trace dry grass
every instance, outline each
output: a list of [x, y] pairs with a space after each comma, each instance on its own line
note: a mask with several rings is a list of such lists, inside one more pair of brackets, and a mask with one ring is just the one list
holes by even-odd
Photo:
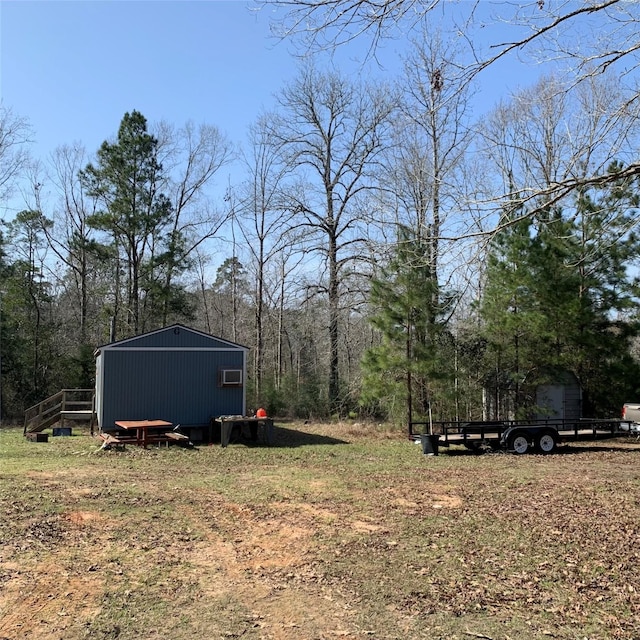
[[640, 443], [619, 441], [590, 446], [573, 445], [552, 456], [471, 455], [460, 450], [429, 458], [400, 434], [376, 425], [287, 425], [278, 429], [275, 447], [220, 446], [97, 452], [99, 444], [87, 434], [52, 439], [47, 443], [27, 442], [19, 429], [0, 430], [0, 639], [162, 639], [181, 640], [229, 638], [296, 640], [341, 638], [456, 639], [636, 639], [640, 637]]

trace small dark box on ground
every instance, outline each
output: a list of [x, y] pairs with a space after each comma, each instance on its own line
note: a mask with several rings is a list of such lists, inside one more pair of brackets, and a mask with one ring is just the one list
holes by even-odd
[[48, 434], [40, 433], [27, 433], [26, 436], [27, 439], [34, 442], [48, 442]]
[[53, 431], [53, 436], [71, 436], [72, 434], [72, 428], [70, 427], [61, 427], [55, 428], [54, 426]]

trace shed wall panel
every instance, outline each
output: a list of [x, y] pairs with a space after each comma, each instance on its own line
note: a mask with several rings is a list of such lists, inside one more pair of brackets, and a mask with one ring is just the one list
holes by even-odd
[[96, 366], [95, 389], [95, 408], [98, 426], [101, 427], [103, 420], [103, 365], [102, 367], [103, 359], [103, 354], [99, 353], [96, 357]]
[[227, 351], [205, 350], [164, 350], [160, 349], [134, 350], [109, 348], [102, 351], [103, 385], [103, 417], [101, 428], [106, 429], [112, 428], [116, 420], [163, 419], [184, 425], [205, 425], [213, 416], [242, 414], [244, 410], [244, 391], [243, 387], [223, 388], [218, 386], [219, 370], [223, 368], [244, 369], [244, 350]]
[[542, 410], [537, 413], [536, 417], [539, 419], [545, 419], [550, 418], [571, 420], [580, 418], [582, 413], [581, 390], [577, 385], [571, 384], [558, 384], [556, 385], [542, 385], [537, 388], [536, 399], [537, 406]]

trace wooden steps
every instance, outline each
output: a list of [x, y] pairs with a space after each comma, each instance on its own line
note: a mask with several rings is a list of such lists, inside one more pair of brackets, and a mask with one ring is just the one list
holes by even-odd
[[26, 410], [24, 424], [24, 434], [41, 432], [45, 429], [64, 420], [93, 421], [95, 417], [94, 394], [94, 389], [64, 389]]

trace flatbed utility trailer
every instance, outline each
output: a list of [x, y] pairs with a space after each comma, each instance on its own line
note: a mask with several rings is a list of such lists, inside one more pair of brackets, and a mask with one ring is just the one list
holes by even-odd
[[[577, 420], [551, 419], [542, 420], [511, 420], [466, 422], [442, 421], [432, 423], [432, 433], [439, 435], [438, 446], [462, 445], [473, 450], [478, 450], [484, 447], [490, 447], [494, 449], [503, 449], [520, 455], [532, 451], [545, 454], [552, 453], [561, 442], [603, 440], [639, 434], [637, 424], [630, 421], [620, 420], [581, 419]], [[424, 433], [428, 431], [429, 423], [421, 422], [413, 422], [410, 426], [410, 437], [414, 438], [415, 432]]]

